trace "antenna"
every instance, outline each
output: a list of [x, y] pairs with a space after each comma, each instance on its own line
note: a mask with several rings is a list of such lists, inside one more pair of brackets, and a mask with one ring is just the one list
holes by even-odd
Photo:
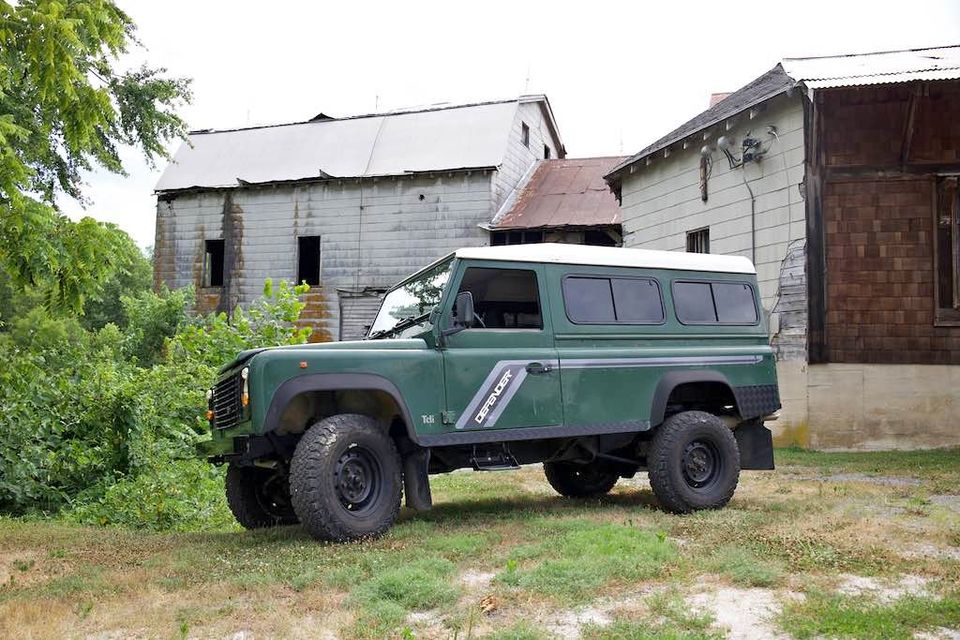
[[374, 112], [380, 111], [379, 110], [379, 94], [375, 94], [375, 105]]

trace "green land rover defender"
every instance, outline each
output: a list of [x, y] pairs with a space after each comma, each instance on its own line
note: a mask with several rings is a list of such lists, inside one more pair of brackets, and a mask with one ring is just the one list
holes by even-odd
[[606, 494], [618, 480], [645, 470], [662, 508], [681, 513], [724, 506], [734, 494], [741, 469], [773, 469], [772, 438], [763, 421], [775, 418], [780, 406], [774, 359], [758, 297], [755, 268], [741, 257], [553, 244], [463, 248], [418, 271], [387, 292], [365, 340], [247, 350], [226, 366], [208, 397], [212, 439], [201, 443], [202, 454], [214, 463], [227, 463], [226, 491], [230, 507], [241, 525], [250, 528], [301, 522], [316, 539], [343, 541], [380, 535], [395, 522], [404, 492], [408, 506], [421, 511], [431, 507], [429, 475], [460, 469], [499, 470], [542, 461], [547, 481], [562, 495], [580, 498]]

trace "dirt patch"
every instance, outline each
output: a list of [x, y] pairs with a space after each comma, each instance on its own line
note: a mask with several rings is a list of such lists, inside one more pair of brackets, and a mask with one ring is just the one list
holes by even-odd
[[[715, 626], [726, 629], [730, 640], [762, 640], [788, 638], [774, 627], [774, 620], [781, 610], [781, 604], [775, 592], [769, 589], [753, 588], [746, 589], [721, 587], [712, 591], [695, 594], [686, 599], [691, 607], [701, 611], [705, 610], [715, 617]], [[792, 597], [803, 597], [799, 594], [791, 594]]]
[[862, 473], [839, 473], [820, 477], [819, 480], [825, 482], [845, 483], [848, 482], [859, 482], [884, 486], [895, 487], [907, 487], [918, 486], [922, 483], [919, 479], [893, 476], [888, 476], [870, 475]]
[[461, 574], [460, 581], [466, 588], [473, 590], [479, 590], [488, 588], [491, 584], [496, 574], [492, 572], [481, 572], [473, 570], [467, 570]]
[[871, 577], [846, 574], [840, 576], [841, 580], [837, 590], [841, 594], [853, 596], [867, 596], [875, 599], [882, 603], [888, 603], [909, 595], [921, 596], [928, 595], [928, 579], [917, 575], [904, 575], [893, 581], [884, 581]]
[[932, 504], [935, 504], [946, 508], [957, 513], [960, 513], [960, 495], [932, 495], [929, 499]]
[[915, 640], [960, 640], [960, 630], [956, 629], [950, 629], [941, 627], [932, 631], [924, 632], [920, 632], [914, 635]]

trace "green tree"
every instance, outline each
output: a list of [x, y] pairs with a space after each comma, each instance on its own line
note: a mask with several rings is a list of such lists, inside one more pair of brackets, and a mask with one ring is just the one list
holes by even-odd
[[135, 26], [130, 17], [109, 0], [0, 0], [0, 265], [18, 288], [42, 287], [48, 306], [81, 311], [84, 299], [117, 269], [124, 249], [109, 228], [88, 218], [73, 223], [56, 210], [55, 197], [61, 193], [83, 201], [81, 172], [98, 167], [122, 175], [124, 171], [117, 150], [121, 144], [138, 148], [151, 164], [166, 155], [165, 142], [185, 135], [185, 125], [174, 110], [190, 98], [188, 79], [165, 77], [165, 70], [146, 67], [120, 71], [120, 57], [136, 44]]

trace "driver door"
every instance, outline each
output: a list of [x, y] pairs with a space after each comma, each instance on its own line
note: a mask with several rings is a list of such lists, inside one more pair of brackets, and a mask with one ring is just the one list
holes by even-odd
[[446, 401], [446, 422], [459, 430], [493, 430], [561, 425], [562, 408], [559, 366], [550, 323], [542, 266], [511, 263], [483, 262], [481, 267], [469, 265], [460, 270], [453, 285], [455, 294], [470, 290], [474, 300], [475, 320], [473, 326], [448, 336], [443, 354]]

